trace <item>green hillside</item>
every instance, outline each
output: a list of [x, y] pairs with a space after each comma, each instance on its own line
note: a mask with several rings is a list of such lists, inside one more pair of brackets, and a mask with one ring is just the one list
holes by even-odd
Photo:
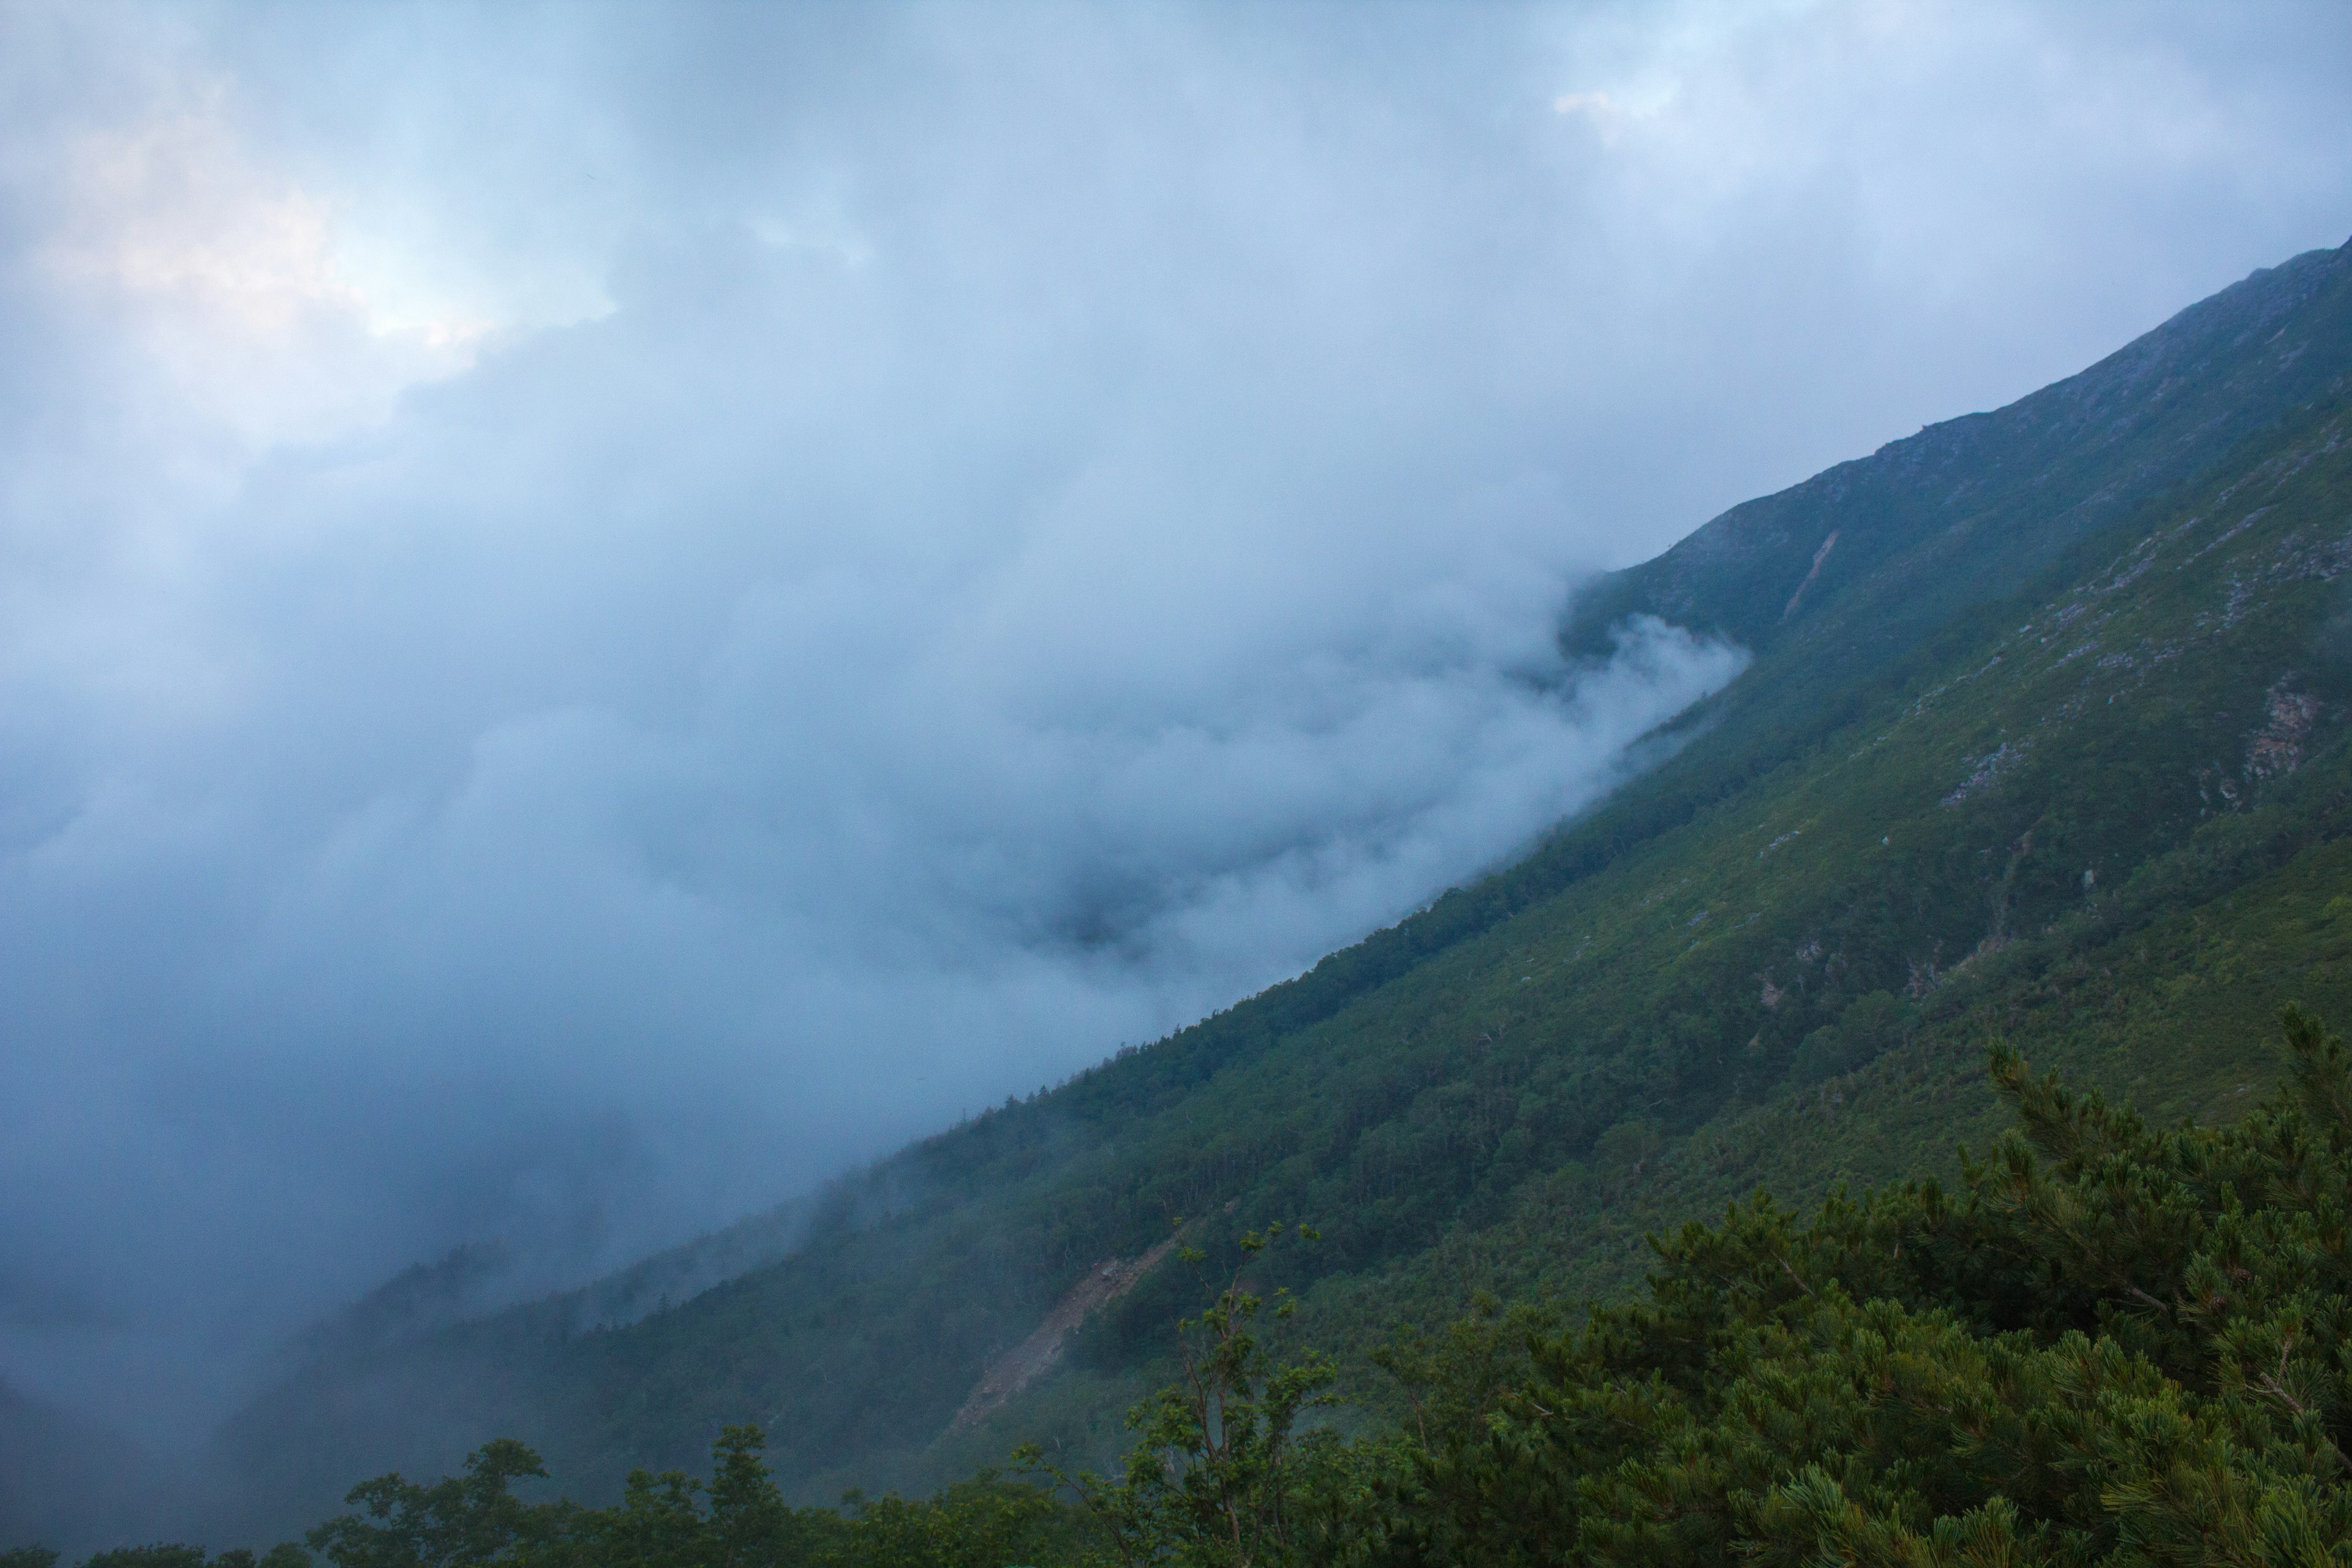
[[[1234, 1568], [1708, 1568], [1731, 1561], [1795, 1568], [1870, 1563], [1895, 1568], [2342, 1568], [2352, 1562], [2352, 1052], [2301, 1008], [2282, 1010], [2284, 1084], [2226, 1127], [2160, 1127], [1996, 1047], [1987, 1063], [2016, 1123], [1952, 1184], [1927, 1178], [1825, 1199], [1802, 1216], [1762, 1195], [1659, 1239], [1645, 1288], [1573, 1319], [1545, 1304], [1478, 1308], [1439, 1337], [1402, 1335], [1376, 1358], [1410, 1398], [1405, 1418], [1351, 1439], [1317, 1418], [1331, 1407], [1335, 1362], [1323, 1352], [1270, 1353], [1264, 1331], [1295, 1316], [1297, 1302], [1244, 1279], [1318, 1233], [1274, 1225], [1241, 1239], [1242, 1264], [1179, 1332], [1181, 1373], [1134, 1408], [1137, 1444], [1110, 1475], [1066, 1468], [1033, 1444], [1016, 1454], [1019, 1476], [988, 1470], [921, 1500], [850, 1495], [840, 1509], [789, 1504], [764, 1462], [757, 1426], [729, 1426], [713, 1444], [709, 1477], [634, 1471], [619, 1501], [601, 1507], [515, 1492], [548, 1474], [528, 1447], [501, 1438], [435, 1483], [374, 1477], [305, 1539], [336, 1568], [685, 1568], [711, 1563], [819, 1568], [999, 1568], [1007, 1563]], [[308, 1568], [310, 1553], [288, 1542], [263, 1555], [164, 1544], [99, 1553], [80, 1568]], [[5, 1568], [54, 1568], [54, 1552], [20, 1548]]]
[[633, 1465], [696, 1467], [726, 1424], [758, 1422], [788, 1493], [827, 1500], [845, 1484], [930, 1488], [1030, 1440], [1095, 1461], [1122, 1443], [1118, 1412], [1158, 1373], [1173, 1318], [1207, 1299], [1199, 1274], [1165, 1263], [1088, 1317], [1056, 1365], [981, 1419], [950, 1429], [988, 1366], [1108, 1260], [1139, 1258], [1181, 1220], [1213, 1276], [1253, 1226], [1308, 1220], [1320, 1241], [1267, 1255], [1252, 1278], [1298, 1290], [1307, 1309], [1285, 1329], [1337, 1351], [1356, 1422], [1375, 1426], [1399, 1396], [1368, 1358], [1399, 1326], [1448, 1322], [1482, 1293], [1556, 1299], [1624, 1291], [1651, 1266], [1641, 1238], [1765, 1187], [1788, 1201], [1939, 1167], [1958, 1138], [1985, 1148], [2000, 1119], [1982, 1066], [1992, 1036], [2162, 1119], [2228, 1120], [2268, 1091], [2277, 1005], [2298, 998], [2337, 1021], [2352, 1015], [2352, 256], [2349, 247], [2255, 275], [2084, 373], [1998, 412], [1944, 424], [1716, 521], [1661, 559], [1599, 584], [1566, 617], [1566, 646], [1596, 654], [1628, 615], [1651, 614], [1735, 637], [1759, 656], [1747, 673], [1660, 738], [1658, 764], [1510, 868], [1216, 1017], [915, 1146], [825, 1195], [797, 1252], [620, 1328], [591, 1329], [570, 1299], [320, 1355], [238, 1416], [224, 1449], [287, 1529], [323, 1517], [359, 1475], [442, 1470], [492, 1435], [530, 1441], [575, 1497], [615, 1497]]

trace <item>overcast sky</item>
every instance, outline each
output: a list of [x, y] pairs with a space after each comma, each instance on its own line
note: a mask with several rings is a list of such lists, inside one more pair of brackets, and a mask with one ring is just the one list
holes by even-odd
[[2352, 7], [2317, 5], [1640, 4], [1547, 6], [129, 6], [0, 3], [0, 1379], [113, 1416], [229, 1399], [257, 1347], [412, 1260], [494, 1237], [521, 1249], [520, 1289], [619, 1263], [1255, 991], [1496, 861], [1610, 783], [1632, 738], [1737, 670], [1740, 655], [1653, 627], [1610, 669], [1564, 689], [1549, 635], [1579, 576], [1649, 556], [1728, 504], [2070, 373], [2248, 270], [2352, 234]]

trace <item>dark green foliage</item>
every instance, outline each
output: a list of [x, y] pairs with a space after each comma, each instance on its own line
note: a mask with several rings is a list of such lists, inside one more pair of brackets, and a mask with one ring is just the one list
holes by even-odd
[[630, 1474], [623, 1500], [606, 1510], [583, 1509], [566, 1501], [525, 1503], [509, 1490], [514, 1479], [543, 1475], [536, 1454], [507, 1439], [470, 1456], [465, 1475], [423, 1488], [392, 1474], [354, 1488], [347, 1500], [360, 1508], [312, 1531], [310, 1540], [337, 1568], [404, 1568], [426, 1563], [459, 1568], [489, 1563], [594, 1568], [992, 1568], [1022, 1560], [1068, 1561], [1083, 1550], [1087, 1524], [1041, 1489], [984, 1473], [924, 1501], [851, 1496], [846, 1511], [789, 1507], [760, 1456], [766, 1439], [755, 1426], [732, 1426], [715, 1444], [708, 1484], [679, 1471]]
[[1869, 993], [1847, 1007], [1835, 1023], [1812, 1031], [1794, 1053], [1788, 1076], [1790, 1083], [1803, 1086], [1851, 1072], [1900, 1044], [1908, 1032], [1911, 1014], [1890, 992], [1880, 990]]
[[[121, 1548], [100, 1552], [85, 1560], [82, 1568], [205, 1568], [209, 1555], [205, 1548], [179, 1543], [156, 1543], [143, 1546]], [[236, 1553], [237, 1557], [249, 1558], [251, 1553]]]
[[353, 1488], [345, 1500], [360, 1509], [311, 1531], [308, 1543], [339, 1568], [449, 1568], [490, 1561], [512, 1551], [527, 1552], [550, 1541], [556, 1527], [548, 1511], [525, 1505], [509, 1489], [516, 1479], [547, 1476], [536, 1454], [517, 1441], [500, 1438], [469, 1457], [463, 1477], [447, 1477], [429, 1488], [407, 1481], [394, 1472]]
[[[303, 1548], [291, 1542], [282, 1542], [257, 1556], [252, 1550], [238, 1548], [210, 1554], [202, 1547], [178, 1543], [157, 1543], [102, 1551], [83, 1559], [79, 1568], [311, 1568], [312, 1559]], [[54, 1568], [58, 1553], [41, 1547], [25, 1547], [0, 1552], [0, 1568]]]
[[1527, 1336], [1528, 1373], [1515, 1383], [1435, 1379], [1454, 1416], [1411, 1447], [1409, 1469], [1377, 1521], [1381, 1560], [1402, 1563], [2352, 1563], [2352, 1062], [2307, 1014], [2287, 1014], [2293, 1071], [2275, 1099], [2231, 1128], [2154, 1131], [2137, 1114], [2028, 1075], [2014, 1051], [1996, 1051], [1992, 1074], [2021, 1121], [1950, 1197], [1932, 1180], [1827, 1203], [1808, 1224], [1762, 1197], [1663, 1242], [1645, 1299], [1596, 1310], [1576, 1333]]

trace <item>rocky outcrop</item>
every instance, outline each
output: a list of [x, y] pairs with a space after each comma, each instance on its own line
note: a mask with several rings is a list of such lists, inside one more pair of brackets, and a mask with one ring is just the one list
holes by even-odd
[[1058, 1362], [1066, 1338], [1093, 1310], [1116, 1300], [1133, 1288], [1150, 1269], [1164, 1259], [1176, 1245], [1172, 1237], [1134, 1259], [1108, 1261], [1087, 1273], [1056, 1304], [1029, 1337], [990, 1360], [982, 1377], [946, 1429], [952, 1434], [977, 1426]]

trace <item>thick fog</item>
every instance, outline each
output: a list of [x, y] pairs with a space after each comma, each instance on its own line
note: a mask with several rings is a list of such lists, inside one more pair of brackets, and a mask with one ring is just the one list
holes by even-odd
[[1254, 993], [1507, 856], [1621, 776], [1633, 741], [1738, 668], [1740, 652], [1639, 626], [1606, 670], [1564, 669], [1552, 633], [1580, 576], [1651, 555], [1727, 504], [2069, 373], [2242, 273], [2352, 232], [2352, 14], [2340, 5], [1633, 5], [1550, 7], [112, 6], [0, 6], [0, 1382], [131, 1426], [219, 1411], [269, 1343], [406, 1264], [472, 1240], [508, 1247], [517, 1291], [572, 1281], [806, 1188], [833, 1171]]

